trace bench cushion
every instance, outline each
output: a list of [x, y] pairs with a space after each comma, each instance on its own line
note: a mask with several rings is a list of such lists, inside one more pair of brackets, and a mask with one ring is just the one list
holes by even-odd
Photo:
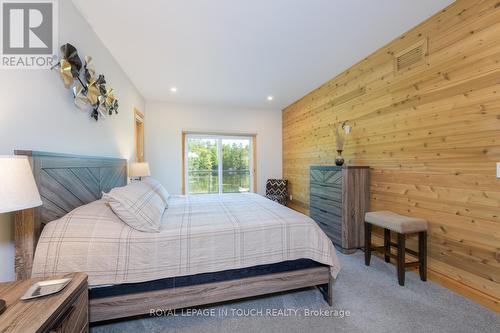
[[378, 211], [374, 212], [370, 212], [366, 213], [365, 217], [365, 221], [374, 225], [394, 231], [402, 234], [418, 232], [427, 230], [427, 221], [423, 219], [419, 218], [401, 215], [395, 213], [390, 211]]

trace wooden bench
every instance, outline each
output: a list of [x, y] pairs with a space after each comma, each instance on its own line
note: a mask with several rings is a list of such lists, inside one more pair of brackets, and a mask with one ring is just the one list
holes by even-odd
[[[427, 269], [427, 221], [423, 219], [401, 215], [388, 211], [377, 211], [365, 213], [365, 265], [370, 266], [371, 251], [378, 251], [383, 253], [386, 262], [390, 262], [391, 257], [396, 259], [398, 281], [400, 286], [404, 286], [405, 278], [405, 269], [409, 267], [419, 267], [419, 273], [422, 281], [426, 281], [427, 277], [426, 271]], [[371, 237], [372, 225], [378, 226], [384, 229], [384, 246], [374, 247], [371, 244]], [[418, 233], [418, 253], [405, 247], [406, 234]], [[418, 257], [418, 261], [405, 263], [405, 256], [406, 252]], [[397, 234], [397, 243], [391, 242], [391, 230]], [[397, 255], [391, 254], [391, 246], [397, 247]]]

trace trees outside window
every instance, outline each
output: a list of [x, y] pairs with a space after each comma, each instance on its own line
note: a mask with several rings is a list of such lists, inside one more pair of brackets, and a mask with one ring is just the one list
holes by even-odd
[[186, 175], [187, 193], [191, 194], [212, 193], [229, 193], [250, 192], [252, 189], [252, 174], [251, 170], [252, 162], [252, 137], [240, 137], [220, 136], [186, 135], [185, 151], [186, 161]]

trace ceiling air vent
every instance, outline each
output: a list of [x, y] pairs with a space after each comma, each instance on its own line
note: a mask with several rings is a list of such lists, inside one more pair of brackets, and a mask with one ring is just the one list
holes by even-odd
[[400, 72], [404, 70], [413, 68], [420, 65], [424, 64], [427, 51], [427, 41], [428, 40], [424, 39], [398, 53], [394, 55], [394, 66], [396, 72]]

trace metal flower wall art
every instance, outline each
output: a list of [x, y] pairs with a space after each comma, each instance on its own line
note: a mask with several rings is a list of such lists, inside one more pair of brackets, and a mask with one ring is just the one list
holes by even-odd
[[72, 45], [68, 43], [61, 46], [60, 51], [60, 60], [53, 68], [58, 70], [65, 87], [72, 90], [75, 105], [82, 111], [89, 111], [93, 119], [98, 120], [112, 114], [118, 114], [118, 101], [114, 95], [114, 89], [106, 87], [106, 81], [104, 75], [100, 74], [96, 76], [96, 74], [91, 57], [87, 56], [83, 65], [76, 48]]

